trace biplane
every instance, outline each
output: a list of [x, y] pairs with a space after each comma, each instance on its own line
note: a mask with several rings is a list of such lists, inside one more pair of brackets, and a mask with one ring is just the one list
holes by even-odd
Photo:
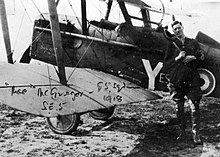
[[[7, 18], [3, 0], [1, 0], [1, 19], [8, 59], [9, 64], [5, 63], [0, 63], [0, 68], [2, 75], [0, 79], [0, 98], [1, 102], [22, 111], [41, 116], [47, 117], [47, 121], [51, 129], [56, 133], [65, 134], [71, 133], [76, 130], [80, 122], [80, 115], [89, 112], [92, 117], [96, 119], [105, 120], [113, 115], [116, 105], [140, 102], [162, 98], [152, 91], [157, 90], [168, 91], [167, 86], [169, 77], [167, 73], [163, 68], [163, 60], [165, 51], [168, 43], [169, 34], [162, 26], [163, 17], [167, 14], [165, 8], [161, 0], [159, 8], [156, 8], [140, 0], [111, 0], [105, 1], [106, 5], [106, 14], [100, 20], [88, 20], [86, 0], [81, 0], [81, 17], [59, 15], [56, 8], [60, 1], [48, 0], [48, 14], [42, 14], [39, 18], [35, 20], [33, 28], [33, 35], [31, 44], [24, 53], [19, 63], [14, 63], [12, 53], [10, 49], [10, 43], [7, 25]], [[205, 53], [205, 59], [199, 70], [201, 78], [201, 87], [204, 96], [210, 96], [219, 97], [220, 93], [220, 73], [219, 69], [220, 63], [220, 44], [216, 41], [200, 31], [196, 37]], [[117, 21], [111, 20], [112, 11], [116, 6], [122, 15], [122, 21]], [[158, 14], [159, 20], [155, 21], [151, 18], [154, 14]], [[134, 9], [138, 10], [138, 16], [132, 14]], [[32, 60], [38, 60], [38, 64], [31, 65]]]

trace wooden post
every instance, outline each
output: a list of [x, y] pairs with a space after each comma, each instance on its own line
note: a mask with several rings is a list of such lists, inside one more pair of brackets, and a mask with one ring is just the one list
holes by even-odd
[[7, 56], [8, 62], [9, 63], [13, 64], [13, 60], [12, 55], [13, 54], [11, 50], [11, 46], [10, 41], [9, 31], [7, 17], [6, 13], [5, 4], [4, 0], [0, 0], [0, 11], [1, 25], [4, 39]]
[[50, 17], [50, 23], [53, 43], [54, 50], [55, 52], [57, 65], [58, 67], [60, 83], [64, 85], [68, 84], [67, 83], [66, 80], [65, 69], [64, 58], [63, 54], [62, 41], [60, 31], [58, 16], [56, 8], [56, 5], [55, 0], [48, 0], [48, 5]]

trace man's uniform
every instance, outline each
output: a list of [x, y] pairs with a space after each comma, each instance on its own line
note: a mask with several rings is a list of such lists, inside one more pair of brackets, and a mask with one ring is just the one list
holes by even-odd
[[178, 104], [177, 115], [178, 119], [182, 122], [180, 126], [182, 134], [185, 134], [186, 120], [185, 121], [184, 106], [184, 102], [185, 102], [184, 98], [185, 96], [190, 100], [191, 104], [190, 107], [191, 105], [192, 130], [194, 137], [194, 141], [196, 140], [198, 133], [199, 129], [200, 117], [200, 112], [199, 105], [201, 97], [200, 81], [200, 77], [198, 72], [197, 69], [200, 63], [204, 58], [202, 51], [199, 46], [198, 42], [196, 40], [185, 37], [185, 39], [184, 43], [177, 39], [174, 41], [181, 51], [185, 51], [186, 52], [186, 56], [188, 55], [192, 55], [196, 57], [196, 60], [194, 60], [190, 62], [185, 64], [182, 60], [177, 60], [176, 62], [175, 58], [179, 55], [180, 51], [175, 47], [173, 43], [170, 43], [166, 52], [164, 60], [164, 66], [169, 73], [170, 77], [170, 85], [171, 91], [169, 92], [175, 92], [175, 95], [173, 97], [174, 101]]

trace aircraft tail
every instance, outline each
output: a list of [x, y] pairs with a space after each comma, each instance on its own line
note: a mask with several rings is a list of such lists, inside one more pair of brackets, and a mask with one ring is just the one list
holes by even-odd
[[197, 40], [199, 40], [197, 41], [201, 43], [217, 49], [220, 49], [220, 43], [214, 39], [207, 35], [199, 31], [196, 37]]

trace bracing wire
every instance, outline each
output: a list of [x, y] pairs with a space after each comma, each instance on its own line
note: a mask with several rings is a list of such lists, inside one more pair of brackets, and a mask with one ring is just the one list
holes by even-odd
[[32, 2], [36, 8], [37, 10], [40, 14], [45, 21], [46, 19], [38, 7], [35, 3], [34, 0], [32, 0]]
[[[78, 66], [84, 57], [92, 43], [93, 43], [93, 39], [89, 44], [85, 51], [80, 58], [76, 65], [77, 68]], [[40, 14], [42, 18], [43, 17], [44, 20], [46, 20], [45, 16], [44, 16], [36, 5], [33, 0], [32, 1], [34, 5]], [[36, 38], [32, 40], [32, 43], [31, 44], [37, 40], [38, 40], [41, 35], [42, 35], [44, 31], [43, 31], [41, 32], [40, 32]], [[22, 5], [26, 13], [29, 15], [27, 12], [26, 8], [22, 0]], [[73, 74], [73, 72], [76, 70], [74, 69], [72, 73], [70, 75], [68, 79], [68, 82], [69, 80]], [[74, 13], [75, 13], [75, 12], [72, 7], [72, 5], [69, 0], [68, 1], [69, 3]], [[78, 18], [77, 19], [79, 23], [80, 24], [81, 24]], [[30, 16], [28, 16], [28, 17], [31, 22]], [[23, 21], [24, 16], [23, 14], [22, 23]], [[20, 27], [21, 29], [21, 25], [22, 25], [21, 23]], [[49, 25], [48, 23], [48, 25], [47, 28]]]
[[92, 40], [87, 47], [83, 54], [80, 58], [76, 65], [73, 69], [73, 70], [69, 76], [67, 80], [67, 83], [69, 81], [75, 71], [75, 70], [78, 66], [87, 52], [89, 48], [93, 42], [95, 40]]
[[33, 22], [29, 15], [25, 6], [23, 2], [23, 0], [21, 0], [22, 8], [23, 6], [24, 10], [26, 13], [31, 23], [33, 23]]
[[[88, 46], [81, 57], [80, 58], [75, 67], [74, 69], [73, 67], [73, 70], [69, 76], [67, 80], [67, 83], [69, 81], [75, 71], [76, 67], [78, 67], [78, 66], [87, 52], [89, 47], [90, 47], [93, 42], [93, 39], [89, 44]], [[71, 8], [71, 9], [76, 17], [77, 17], [77, 15], [70, 1], [71, 0], [67, 0]], [[81, 28], [82, 26], [82, 25], [79, 19], [77, 18], [76, 18], [78, 23], [80, 26]]]
[[51, 77], [49, 67], [47, 64], [47, 70], [49, 82], [50, 88], [51, 90]]
[[27, 14], [28, 17], [31, 23], [33, 23], [33, 22], [30, 17], [25, 6], [23, 2], [23, 0], [21, 0], [22, 7], [23, 7], [25, 12], [22, 16], [21, 23], [20, 21], [19, 29], [16, 36], [13, 47], [13, 50], [12, 51], [16, 50], [15, 49], [15, 47], [17, 43], [18, 37], [20, 33], [24, 18], [25, 13]]
[[20, 33], [23, 22], [25, 13], [23, 13], [21, 21], [19, 25], [19, 29], [16, 36], [13, 47], [13, 51], [12, 49], [13, 52], [17, 43], [18, 37]]
[[[92, 40], [87, 47], [83, 54], [80, 58], [76, 65], [73, 69], [73, 70], [69, 76], [67, 80], [67, 83], [69, 81], [76, 69], [84, 57], [92, 43], [93, 43], [94, 40]], [[70, 5], [74, 13], [75, 14], [76, 14], [72, 7], [71, 2]], [[82, 24], [80, 22], [78, 23]], [[81, 25], [79, 26], [83, 27]], [[70, 2], [69, 0], [67, 1]], [[107, 39], [105, 36], [104, 37]], [[77, 19], [78, 21], [78, 18]]]
[[[100, 5], [99, 5], [99, 8], [93, 3], [94, 2], [93, 0], [89, 0], [91, 4], [97, 9], [99, 12], [100, 13], [100, 16], [103, 16], [103, 17], [106, 16], [103, 14], [100, 8], [101, 8]], [[99, 4], [101, 4], [99, 3]]]
[[[26, 13], [31, 23], [33, 23], [33, 22], [30, 17], [28, 11], [27, 13], [27, 8], [24, 4], [23, 0], [21, 0], [22, 7], [23, 7], [25, 12], [23, 13], [21, 21], [19, 25], [19, 29], [16, 36], [14, 43], [12, 53], [15, 49], [15, 47], [17, 43], [18, 37], [20, 33], [22, 26], [24, 20], [25, 14]], [[43, 19], [46, 20], [46, 19], [39, 9], [36, 5], [33, 0], [32, 1], [33, 3], [36, 8], [40, 14]], [[42, 35], [43, 31], [31, 42], [30, 46], [33, 42], [34, 43], [37, 39], [38, 41], [38, 38]], [[49, 26], [49, 24], [48, 24], [46, 28], [50, 27]]]
[[[77, 15], [74, 9], [73, 10], [72, 2], [71, 4], [70, 0], [67, 0], [71, 8], [71, 9], [76, 17], [77, 17]], [[78, 23], [80, 26], [81, 28], [82, 26], [81, 21], [77, 18], [76, 18]]]
[[[92, 43], [95, 41], [93, 39], [89, 44], [84, 52], [80, 58], [76, 65], [73, 69], [73, 70], [69, 76], [67, 80], [67, 83], [69, 81], [76, 69], [84, 57]], [[105, 39], [105, 40], [109, 40], [107, 38], [100, 30], [97, 29], [95, 30], [102, 34]], [[72, 7], [72, 6], [69, 0], [68, 1], [74, 13], [75, 14], [76, 14]], [[100, 9], [96, 7], [98, 10]], [[94, 5], [93, 2], [92, 4]], [[80, 26], [82, 27], [81, 24]], [[124, 38], [126, 39], [125, 36]], [[101, 11], [100, 12], [101, 14]]]

